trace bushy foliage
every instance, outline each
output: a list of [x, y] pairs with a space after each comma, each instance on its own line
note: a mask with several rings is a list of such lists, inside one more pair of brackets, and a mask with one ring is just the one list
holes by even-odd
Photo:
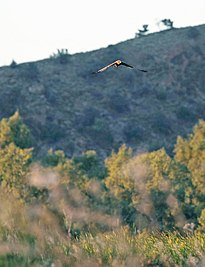
[[2, 119], [0, 123], [0, 146], [3, 147], [13, 142], [15, 145], [21, 148], [28, 148], [31, 146], [31, 142], [32, 140], [30, 131], [26, 125], [23, 122], [18, 111], [8, 119]]
[[158, 88], [156, 91], [156, 98], [161, 101], [165, 101], [167, 98], [167, 93], [165, 89], [163, 88]]
[[31, 82], [32, 81], [38, 81], [39, 75], [40, 73], [38, 68], [36, 64], [32, 62], [33, 63], [26, 63], [26, 64], [21, 66], [20, 70], [19, 74], [20, 73], [22, 78], [27, 81]]
[[163, 113], [158, 113], [157, 115], [156, 113], [153, 117], [152, 127], [154, 131], [158, 133], [162, 133], [163, 135], [167, 135], [171, 133], [172, 131], [171, 126], [166, 117]]
[[67, 49], [57, 49], [57, 53], [52, 53], [54, 54], [49, 57], [52, 59], [56, 59], [58, 60], [60, 64], [67, 64], [69, 62], [70, 54], [69, 54]]
[[172, 21], [169, 19], [164, 19], [160, 21], [169, 29], [172, 29], [173, 27], [173, 21]]
[[195, 117], [192, 111], [187, 108], [187, 107], [182, 106], [180, 107], [176, 110], [177, 119], [178, 118], [184, 121], [192, 121], [196, 118]]
[[30, 163], [32, 155], [32, 149], [28, 148], [31, 143], [31, 138], [29, 130], [23, 122], [18, 112], [17, 112], [8, 119], [3, 119], [0, 123], [0, 181], [1, 185], [6, 191], [11, 192], [11, 191], [16, 194], [23, 194], [24, 188], [27, 183], [26, 178], [28, 171], [28, 166]]
[[137, 122], [130, 122], [124, 127], [123, 132], [125, 139], [127, 143], [137, 143], [143, 140], [144, 140], [145, 134], [145, 133], [144, 129], [140, 126], [139, 126]]
[[53, 149], [50, 149], [47, 154], [43, 159], [42, 162], [45, 167], [55, 167], [65, 163], [66, 161], [66, 157], [64, 152], [60, 150], [53, 151]]
[[141, 27], [144, 29], [141, 29], [143, 30], [139, 29], [137, 34], [136, 32], [136, 37], [141, 37], [145, 35], [146, 33], [147, 35], [148, 30], [149, 32], [148, 27], [150, 25], [145, 24]]
[[192, 181], [194, 185], [198, 191], [199, 192], [205, 194], [204, 187], [205, 189], [204, 178], [205, 171], [204, 168], [205, 146], [205, 123], [203, 120], [199, 120], [199, 122], [194, 128], [193, 134], [192, 134], [186, 139], [179, 137], [175, 148], [176, 156], [176, 160], [184, 164], [190, 172], [192, 177]]
[[10, 65], [11, 68], [16, 68], [17, 66], [17, 64], [13, 59]]
[[109, 125], [106, 120], [100, 118], [96, 118], [92, 126], [88, 128], [85, 128], [85, 131], [89, 136], [96, 144], [100, 146], [105, 146], [103, 147], [108, 148], [112, 147], [112, 146], [114, 139], [111, 131]]
[[135, 155], [130, 147], [122, 145], [117, 152], [114, 152], [102, 163], [95, 151], [91, 150], [68, 159], [63, 151], [50, 149], [41, 164], [36, 162], [32, 161], [32, 149], [27, 147], [23, 141], [28, 137], [29, 132], [17, 112], [8, 119], [3, 119], [0, 123], [0, 239], [0, 265], [5, 266], [59, 265], [68, 266], [90, 266], [99, 265], [136, 266], [136, 262], [141, 266], [196, 266], [202, 264], [205, 253], [205, 207], [204, 178], [205, 122], [201, 120], [194, 128], [193, 133], [186, 138], [178, 137], [173, 157], [169, 156], [164, 148], [154, 151]]
[[126, 145], [122, 145], [124, 146], [121, 146], [118, 152], [116, 153], [113, 151], [110, 157], [107, 158], [105, 162], [108, 172], [108, 176], [106, 179], [105, 183], [108, 188], [112, 191], [115, 196], [120, 197], [123, 192], [127, 190], [125, 189], [130, 187], [128, 186], [130, 185], [126, 186], [126, 177], [125, 179], [122, 171], [123, 165], [125, 165], [132, 155], [132, 151], [131, 149], [126, 147]]
[[22, 149], [17, 147], [12, 143], [8, 144], [5, 148], [0, 150], [0, 178], [1, 186], [7, 190], [5, 191], [17, 190], [22, 189], [22, 191], [24, 187], [27, 183], [26, 178], [26, 176], [28, 172], [28, 166], [31, 156], [31, 150], [29, 149]]

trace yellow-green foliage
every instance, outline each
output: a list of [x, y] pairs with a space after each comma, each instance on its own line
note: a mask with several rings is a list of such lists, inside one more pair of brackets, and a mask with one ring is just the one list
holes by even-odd
[[18, 193], [23, 190], [27, 183], [26, 179], [28, 172], [28, 166], [32, 155], [31, 153], [32, 149], [22, 149], [18, 147], [13, 143], [8, 144], [5, 148], [0, 149], [0, 177], [1, 185], [6, 191], [10, 191]]
[[36, 162], [31, 163], [32, 155], [32, 149], [25, 146], [24, 139], [28, 133], [18, 113], [10, 118], [1, 120], [0, 125], [0, 266], [132, 266], [203, 266], [205, 253], [205, 207], [204, 203], [205, 195], [204, 187], [205, 131], [205, 122], [201, 121], [195, 126], [194, 131], [187, 139], [178, 137], [174, 157], [169, 156], [163, 148], [156, 151], [133, 155], [132, 150], [124, 145], [120, 147], [118, 152], [113, 152], [105, 161], [105, 165], [101, 164], [95, 151], [87, 151], [70, 159], [66, 158], [64, 152], [50, 150], [42, 165]]
[[113, 152], [112, 152], [111, 156], [106, 159], [105, 164], [107, 168], [108, 172], [108, 175], [105, 181], [105, 184], [116, 197], [120, 197], [121, 198], [123, 194], [125, 198], [126, 196], [126, 192], [131, 190], [133, 186], [133, 181], [127, 179], [127, 174], [122, 172], [123, 168], [128, 161], [131, 157], [132, 155], [132, 151], [131, 149], [126, 147], [126, 145], [122, 145], [117, 153]]
[[12, 142], [14, 143], [21, 148], [28, 148], [31, 144], [31, 136], [30, 131], [26, 125], [23, 122], [18, 111], [16, 112], [15, 112], [13, 116], [12, 116], [8, 119], [2, 119], [0, 123], [0, 146], [3, 147]]
[[[197, 233], [194, 235], [190, 235], [184, 236], [176, 232], [171, 233], [171, 232], [162, 233], [158, 232], [146, 232], [146, 231], [133, 235], [127, 228], [122, 228], [115, 232], [96, 236], [88, 235], [85, 236], [80, 239], [79, 247], [83, 250], [83, 254], [87, 255], [87, 260], [91, 258], [100, 264], [105, 264], [111, 266], [150, 266], [148, 265], [157, 266], [196, 266], [200, 261], [201, 255], [204, 255], [204, 248], [205, 234]], [[84, 257], [82, 261], [85, 261]]]
[[112, 153], [111, 157], [106, 160], [106, 165], [108, 169], [108, 176], [106, 179], [105, 183], [110, 190], [114, 192], [116, 196], [124, 191], [128, 190], [132, 192], [136, 189], [141, 192], [140, 186], [143, 186], [143, 190], [157, 189], [160, 190], [168, 190], [168, 184], [169, 174], [171, 167], [172, 162], [171, 158], [167, 155], [165, 150], [163, 149], [133, 157], [131, 157], [131, 150], [125, 147], [127, 146], [122, 146], [117, 154]]
[[192, 134], [186, 139], [178, 138], [177, 143], [175, 147], [176, 156], [175, 157], [177, 161], [182, 163], [187, 167], [190, 172], [192, 176], [192, 182], [199, 192], [204, 193], [205, 193], [205, 178], [204, 180], [205, 172], [204, 162], [205, 160], [205, 123], [203, 120], [199, 120], [199, 122], [194, 128], [193, 134]]
[[139, 156], [141, 163], [145, 165], [147, 169], [147, 180], [146, 184], [147, 188], [152, 189], [166, 190], [169, 177], [169, 174], [171, 167], [172, 160], [171, 159], [167, 154], [164, 148], [156, 151], [148, 153], [142, 154], [144, 155]]
[[12, 197], [8, 197], [8, 193], [0, 192], [0, 199], [1, 203], [0, 210], [0, 262], [2, 266], [7, 266], [9, 260], [11, 266], [43, 266], [47, 265], [68, 266], [96, 266], [93, 264], [112, 266], [147, 266], [150, 264], [154, 265], [175, 266], [188, 266], [192, 263], [198, 264], [203, 258], [205, 251], [205, 234], [198, 232], [191, 234], [186, 234], [182, 235], [177, 232], [167, 232], [161, 233], [157, 231], [152, 232], [144, 231], [136, 233], [131, 232], [128, 227], [120, 227], [111, 232], [100, 233], [93, 235], [89, 233], [81, 235], [79, 239], [74, 239], [68, 235], [60, 221], [58, 214], [48, 207], [53, 205], [58, 208], [58, 212], [68, 212], [65, 203], [61, 203], [63, 195], [58, 196], [59, 188], [53, 188], [51, 191], [52, 195], [49, 206], [41, 204], [33, 205], [26, 205]]
[[199, 218], [198, 219], [199, 225], [199, 229], [203, 231], [204, 233], [205, 231], [205, 210], [204, 208], [201, 212], [201, 214]]

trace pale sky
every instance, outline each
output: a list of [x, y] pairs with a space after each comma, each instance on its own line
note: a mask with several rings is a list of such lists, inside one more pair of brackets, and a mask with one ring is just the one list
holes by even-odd
[[13, 59], [18, 63], [33, 61], [48, 58], [59, 49], [67, 49], [70, 54], [89, 51], [97, 49], [133, 38], [143, 24], [148, 24], [150, 31], [159, 31], [159, 25], [156, 24], [164, 18], [171, 19], [177, 28], [182, 27], [199, 25], [205, 23], [205, 0], [100, 0], [4, 0], [0, 0], [0, 66], [5, 65], [9, 65]]

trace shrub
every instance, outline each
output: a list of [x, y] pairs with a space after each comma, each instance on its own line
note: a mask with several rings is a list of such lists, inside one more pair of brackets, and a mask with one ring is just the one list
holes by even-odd
[[168, 120], [165, 115], [164, 115], [161, 113], [155, 115], [152, 121], [152, 129], [157, 132], [160, 133], [164, 134], [165, 135], [169, 134], [171, 130], [171, 126]]
[[81, 131], [82, 131], [84, 127], [88, 127], [92, 126], [95, 122], [95, 118], [99, 115], [99, 111], [96, 109], [92, 107], [88, 107], [84, 109], [80, 115], [76, 118], [75, 125], [77, 125], [78, 129]]
[[164, 19], [160, 21], [169, 29], [173, 29], [173, 21], [172, 21], [169, 19]]
[[177, 118], [185, 121], [193, 121], [195, 118], [194, 114], [192, 113], [188, 107], [183, 106], [179, 107], [176, 111], [176, 114]]
[[34, 81], [38, 80], [39, 75], [39, 71], [37, 65], [34, 63], [28, 63], [23, 65], [20, 73], [23, 78], [28, 81]]
[[110, 95], [110, 97], [107, 103], [107, 104], [111, 110], [112, 110], [118, 113], [125, 113], [129, 111], [129, 103], [128, 99], [124, 96], [119, 94], [120, 93], [114, 92]]
[[144, 131], [140, 126], [136, 125], [133, 124], [135, 123], [131, 123], [127, 125], [126, 125], [123, 131], [124, 137], [125, 135], [126, 142], [139, 142], [143, 140], [144, 136]]
[[159, 88], [156, 92], [156, 98], [161, 101], [163, 101], [167, 99], [167, 93], [165, 89], [163, 88]]
[[54, 54], [49, 57], [52, 59], [56, 59], [58, 60], [60, 64], [67, 64], [69, 62], [70, 54], [69, 54], [67, 49], [57, 49], [57, 53], [52, 53]]
[[10, 65], [11, 68], [15, 68], [17, 65], [17, 64], [13, 59]]
[[111, 147], [114, 141], [110, 128], [106, 120], [99, 118], [97, 119], [96, 117], [94, 124], [90, 127], [88, 127], [85, 129], [87, 134], [90, 136], [97, 145], [102, 146]]
[[149, 25], [146, 24], [142, 26], [143, 28], [143, 30], [141, 30], [139, 29], [137, 34], [136, 32], [136, 37], [142, 37], [143, 36], [149, 31], [148, 28]]

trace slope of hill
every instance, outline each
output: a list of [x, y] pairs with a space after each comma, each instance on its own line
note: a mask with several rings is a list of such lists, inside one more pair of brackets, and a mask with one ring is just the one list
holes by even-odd
[[[68, 156], [90, 149], [94, 149], [103, 157], [110, 153], [111, 149], [117, 149], [123, 142], [132, 147], [137, 151], [153, 150], [163, 146], [172, 151], [177, 135], [185, 135], [191, 131], [193, 126], [200, 118], [205, 119], [205, 25], [168, 30], [133, 39], [90, 52], [71, 55], [60, 54], [55, 57], [39, 61], [4, 67], [0, 67], [0, 118], [11, 116], [17, 109], [31, 130], [35, 141], [34, 144], [39, 155], [43, 154], [50, 148], [64, 150]], [[121, 67], [117, 69], [111, 68], [100, 74], [93, 76], [92, 72], [100, 68], [119, 58], [136, 67], [147, 69], [148, 73], [142, 73], [135, 70]]]

